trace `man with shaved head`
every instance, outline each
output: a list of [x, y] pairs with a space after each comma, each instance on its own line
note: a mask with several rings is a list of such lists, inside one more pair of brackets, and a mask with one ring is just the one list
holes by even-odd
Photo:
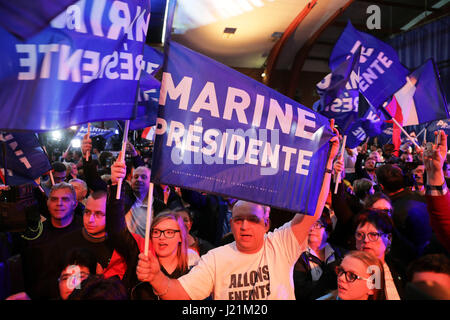
[[266, 233], [269, 229], [269, 208], [262, 205], [245, 201], [238, 201], [233, 208], [230, 223], [235, 242], [208, 251], [188, 273], [177, 279], [171, 279], [164, 275], [156, 257], [150, 253], [147, 257], [143, 252], [139, 256], [137, 274], [139, 281], [148, 281], [153, 288], [155, 294], [163, 299], [202, 300], [212, 295], [213, 299], [220, 300], [294, 300], [295, 296], [292, 275], [294, 265], [302, 252], [302, 246], [312, 225], [321, 216], [330, 187], [331, 169], [338, 150], [339, 143], [336, 135], [331, 141], [330, 154], [326, 165], [327, 171], [324, 177], [314, 216], [296, 214], [293, 219], [274, 231]]

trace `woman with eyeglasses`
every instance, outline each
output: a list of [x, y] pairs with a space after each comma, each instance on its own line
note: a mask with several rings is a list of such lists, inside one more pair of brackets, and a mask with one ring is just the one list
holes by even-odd
[[386, 298], [388, 300], [400, 300], [403, 293], [406, 266], [398, 259], [390, 254], [390, 251], [394, 229], [392, 220], [388, 214], [383, 212], [372, 210], [366, 210], [356, 216], [355, 223], [356, 228], [355, 233], [355, 244], [357, 250], [371, 253], [379, 259], [383, 264], [385, 283], [384, 285]]
[[[181, 217], [174, 212], [164, 211], [157, 215], [153, 220], [150, 229], [150, 239], [152, 247], [161, 267], [161, 271], [168, 277], [176, 279], [185, 274], [198, 262], [199, 258], [198, 254], [188, 248], [187, 230]], [[154, 292], [148, 282], [139, 282], [133, 289], [131, 293], [132, 299], [136, 299], [155, 300], [159, 298]]]
[[293, 277], [295, 290], [295, 295], [297, 300], [315, 300], [331, 290], [336, 289], [336, 276], [334, 270], [335, 266], [341, 262], [343, 256], [344, 250], [327, 242], [332, 230], [332, 221], [327, 211], [324, 210], [321, 217], [313, 224], [308, 234], [306, 250], [301, 254], [294, 267]]
[[337, 277], [337, 289], [322, 297], [316, 300], [385, 300], [384, 289], [384, 277], [383, 266], [380, 260], [372, 254], [368, 252], [358, 251], [350, 251], [345, 256], [340, 265], [336, 266], [335, 270]]

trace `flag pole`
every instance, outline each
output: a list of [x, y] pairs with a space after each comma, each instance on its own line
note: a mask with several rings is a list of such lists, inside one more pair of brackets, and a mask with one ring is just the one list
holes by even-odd
[[[127, 142], [130, 120], [126, 120], [125, 122], [125, 126], [123, 136], [122, 148], [121, 153], [121, 157], [119, 160], [118, 158], [119, 162], [124, 162]], [[120, 199], [121, 190], [122, 184], [122, 179], [118, 179], [118, 185], [117, 190], [116, 199]]]
[[150, 228], [152, 221], [152, 212], [153, 194], [154, 184], [150, 182], [148, 194], [147, 207], [146, 227], [145, 234], [145, 245], [144, 252], [145, 256], [148, 256], [149, 245], [150, 237]]
[[408, 139], [409, 140], [419, 149], [421, 149], [414, 139], [410, 136], [398, 122], [393, 116], [392, 118], [393, 122], [398, 126]]
[[[344, 135], [343, 138], [342, 142], [340, 159], [344, 159], [345, 144], [346, 144], [347, 135]], [[338, 193], [337, 192], [338, 186], [340, 184], [341, 180], [341, 174], [340, 172], [338, 176], [337, 174], [336, 180], [334, 194]], [[344, 165], [344, 169], [345, 171], [345, 167]]]
[[[90, 123], [88, 123], [87, 130], [87, 137], [89, 140], [90, 134]], [[90, 154], [90, 150], [87, 150], [86, 153], [86, 161], [88, 161]]]
[[[52, 184], [52, 187], [55, 183], [54, 182], [54, 178], [52, 173], [52, 169], [51, 171], [50, 169], [49, 174]], [[48, 159], [49, 157], [45, 146], [42, 146], [42, 147], [44, 151], [47, 156]]]

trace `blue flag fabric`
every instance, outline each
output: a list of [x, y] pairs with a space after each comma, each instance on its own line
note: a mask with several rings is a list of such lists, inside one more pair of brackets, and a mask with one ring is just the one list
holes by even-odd
[[72, 5], [72, 11], [65, 11], [53, 19], [50, 25], [34, 36], [22, 42], [0, 27], [0, 42], [2, 46], [0, 57], [2, 64], [0, 71], [0, 112], [2, 116], [0, 120], [0, 128], [5, 130], [16, 129], [38, 132], [58, 129], [89, 122], [123, 119], [130, 119], [136, 116], [137, 89], [141, 71], [147, 69], [147, 63], [143, 58], [143, 49], [150, 17], [149, 2], [144, 0], [106, 1], [84, 0]]
[[59, 0], [55, 1], [49, 0], [0, 0], [0, 26], [12, 34], [21, 39], [26, 39], [36, 34], [46, 27], [50, 21], [64, 10], [70, 5], [78, 0]]
[[350, 128], [354, 121], [358, 120], [359, 86], [358, 75], [358, 61], [360, 57], [360, 48], [356, 53], [343, 62], [320, 82], [316, 86], [318, 93], [321, 98], [320, 109], [319, 113], [330, 119], [333, 118], [343, 134], [347, 135]]
[[[437, 131], [442, 130], [446, 133], [444, 134], [450, 135], [450, 119], [443, 119], [435, 121], [432, 122], [426, 127], [427, 131], [427, 136], [426, 138], [427, 142], [433, 142], [433, 144], [435, 140], [435, 136], [434, 132]], [[450, 143], [450, 139], [448, 139], [448, 143]]]
[[381, 134], [385, 123], [386, 117], [380, 109], [375, 108], [366, 100], [362, 94], [360, 94], [359, 99], [359, 117], [351, 126], [347, 133], [346, 146], [350, 148], [354, 148], [361, 144], [369, 137], [373, 137], [377, 136]]
[[[112, 130], [95, 127], [91, 125], [90, 127], [90, 131], [89, 136], [92, 137], [101, 136], [107, 139], [114, 135], [116, 131]], [[85, 135], [86, 135], [87, 131], [87, 125], [82, 125], [74, 137], [82, 140]]]
[[333, 136], [328, 119], [278, 92], [230, 68], [174, 42], [166, 43], [166, 58], [161, 84], [158, 116], [155, 133], [156, 137], [154, 148], [151, 179], [154, 183], [180, 186], [200, 191], [246, 200], [306, 214], [314, 214], [322, 183], [329, 150], [329, 139]]
[[0, 141], [6, 144], [6, 177], [5, 177], [3, 148], [0, 148], [0, 166], [3, 177], [1, 177], [6, 179], [8, 185], [17, 185], [29, 183], [52, 169], [48, 157], [44, 152], [35, 133], [16, 132], [12, 133], [6, 132], [0, 132]]
[[164, 57], [163, 53], [147, 45], [144, 48], [144, 60], [150, 62], [147, 64], [152, 66], [152, 69], [142, 70], [139, 86], [138, 102], [137, 111], [136, 119], [130, 121], [130, 130], [136, 130], [155, 125], [158, 111], [159, 91], [161, 84], [154, 76], [160, 69], [163, 63]]
[[425, 63], [410, 74], [410, 77], [417, 79], [416, 87], [413, 98], [419, 124], [441, 119], [445, 119], [450, 118], [450, 116], [447, 103], [444, 96], [437, 68], [433, 60], [429, 59]]
[[368, 34], [356, 30], [349, 21], [345, 29], [336, 43], [330, 57], [330, 67], [333, 71], [352, 54], [354, 54], [361, 46], [361, 58], [359, 62], [360, 71], [359, 88], [371, 105], [377, 108], [381, 106], [393, 94], [404, 85], [406, 81], [406, 77], [409, 73], [408, 69], [403, 66], [399, 61], [397, 54], [394, 49], [387, 44]]

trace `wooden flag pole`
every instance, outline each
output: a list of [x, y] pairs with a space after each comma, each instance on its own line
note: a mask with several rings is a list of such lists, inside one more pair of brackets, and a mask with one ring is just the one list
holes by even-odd
[[[52, 169], [51, 171], [50, 169], [49, 174], [52, 184], [52, 187], [55, 183], [54, 182], [54, 178], [52, 173]], [[42, 147], [44, 151], [48, 158], [48, 154], [45, 146], [42, 146]]]
[[397, 121], [395, 118], [392, 118], [393, 122], [398, 126], [408, 139], [409, 140], [419, 149], [421, 149], [421, 148], [416, 142], [404, 129]]
[[[347, 137], [347, 135], [344, 135], [343, 137], [341, 149], [341, 154], [340, 158], [343, 159], [344, 159], [345, 146]], [[338, 193], [337, 192], [338, 186], [340, 184], [341, 180], [341, 174], [343, 173], [339, 173], [339, 175], [337, 175], [336, 180], [334, 194]], [[345, 167], [344, 165], [344, 169], [345, 171]]]
[[[90, 134], [90, 123], [88, 123], [87, 130], [87, 137], [89, 140]], [[89, 159], [90, 154], [90, 150], [87, 150], [86, 153], [86, 161], [90, 160]]]
[[152, 221], [152, 212], [153, 194], [154, 184], [150, 182], [148, 194], [147, 209], [146, 225], [145, 236], [145, 245], [144, 252], [145, 256], [148, 256], [149, 245], [150, 237], [150, 228]]
[[[120, 162], [124, 162], [125, 161], [125, 157], [127, 141], [129, 129], [130, 120], [126, 120], [125, 122], [125, 126], [123, 136], [122, 148], [121, 153], [121, 157], [119, 160]], [[116, 199], [120, 199], [121, 190], [122, 184], [122, 179], [118, 179], [118, 183], [117, 190]]]

